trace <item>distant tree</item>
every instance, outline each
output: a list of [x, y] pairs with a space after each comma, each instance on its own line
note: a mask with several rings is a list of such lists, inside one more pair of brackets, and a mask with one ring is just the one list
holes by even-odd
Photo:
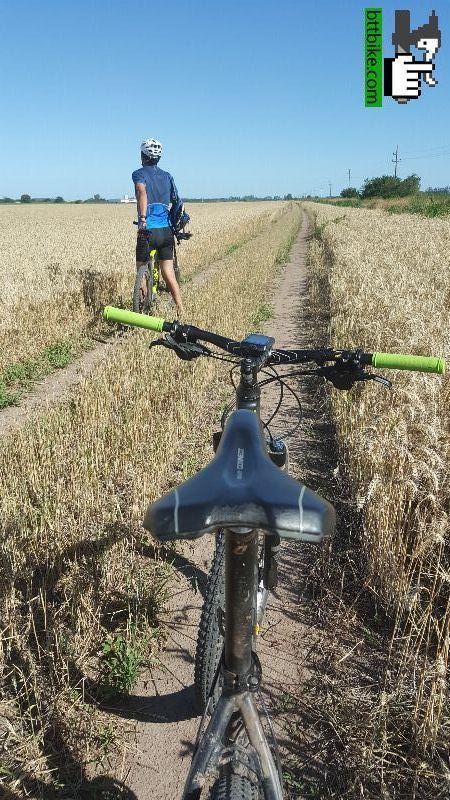
[[281, 199], [281, 197], [277, 195], [275, 195], [272, 197], [274, 198], [272, 199], [277, 201]]
[[2, 203], [13, 203], [14, 201], [12, 198], [5, 196], [0, 201]]
[[57, 196], [54, 201], [56, 203], [63, 203], [65, 202], [62, 196]]
[[283, 199], [286, 200], [292, 200], [293, 198], [292, 194], [290, 193], [288, 194], [286, 194]]
[[73, 202], [76, 204], [81, 204], [83, 201], [79, 199], [78, 199]]
[[31, 202], [31, 196], [28, 194], [22, 194], [20, 198], [20, 201], [23, 203], [27, 203]]
[[90, 198], [89, 198], [84, 202], [91, 203], [106, 203], [106, 200], [103, 198], [98, 194], [94, 194], [94, 196]]
[[420, 187], [420, 178], [416, 174], [412, 174], [403, 180], [401, 184], [400, 191], [400, 196], [406, 196], [419, 193]]
[[353, 187], [349, 187], [341, 191], [340, 196], [343, 198], [355, 198], [359, 197], [359, 193], [357, 189]]
[[419, 176], [413, 174], [403, 180], [397, 177], [385, 175], [377, 178], [366, 180], [361, 191], [362, 198], [369, 198], [378, 197], [387, 198], [405, 196], [418, 193], [420, 185], [420, 180]]

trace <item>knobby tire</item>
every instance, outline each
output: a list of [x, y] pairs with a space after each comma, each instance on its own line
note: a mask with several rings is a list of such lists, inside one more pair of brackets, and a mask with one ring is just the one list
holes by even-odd
[[152, 261], [141, 266], [137, 271], [134, 285], [133, 296], [133, 311], [137, 313], [147, 314], [151, 313], [154, 301], [154, 296], [152, 292], [153, 268]]
[[229, 765], [222, 769], [220, 777], [212, 789], [210, 796], [211, 800], [260, 800], [261, 796], [258, 787], [251, 783], [249, 779], [233, 772], [231, 766]]

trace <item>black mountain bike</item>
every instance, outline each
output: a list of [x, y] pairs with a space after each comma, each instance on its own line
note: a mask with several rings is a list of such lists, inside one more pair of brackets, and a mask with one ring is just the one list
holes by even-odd
[[[147, 263], [140, 266], [136, 273], [133, 291], [132, 303], [134, 312], [145, 314], [151, 314], [155, 309], [159, 291], [167, 290], [164, 283], [161, 279], [158, 254], [154, 248], [149, 254], [149, 259]], [[179, 285], [181, 285], [181, 272], [178, 260], [177, 248], [174, 240], [174, 270], [176, 279]], [[181, 230], [179, 233], [174, 234], [178, 245], [183, 240], [188, 240], [193, 234]]]
[[[301, 375], [315, 375], [330, 381], [337, 389], [348, 390], [357, 382], [371, 380], [390, 388], [388, 379], [365, 370], [370, 366], [444, 373], [444, 359], [335, 349], [276, 350], [274, 338], [253, 334], [239, 342], [192, 326], [107, 307], [104, 312], [105, 319], [167, 333], [165, 337], [152, 342], [151, 346], [165, 346], [185, 361], [204, 356], [230, 361], [241, 376], [235, 388], [235, 410], [225, 416], [223, 429], [214, 436], [215, 457], [207, 467], [148, 507], [143, 525], [161, 542], [195, 538], [219, 531], [200, 626], [196, 655], [195, 684], [204, 711], [182, 800], [198, 800], [206, 796], [213, 800], [284, 800], [282, 772], [276, 741], [260, 690], [262, 671], [256, 652], [256, 638], [268, 593], [277, 584], [277, 558], [281, 537], [320, 544], [333, 530], [336, 515], [331, 504], [286, 473], [287, 449], [283, 441], [273, 437], [267, 424], [260, 420], [260, 388], [278, 381], [281, 397], [269, 423], [279, 409], [284, 388], [289, 388], [285, 378]], [[291, 371], [281, 377], [275, 367], [311, 364]], [[213, 351], [205, 342], [219, 348]]]

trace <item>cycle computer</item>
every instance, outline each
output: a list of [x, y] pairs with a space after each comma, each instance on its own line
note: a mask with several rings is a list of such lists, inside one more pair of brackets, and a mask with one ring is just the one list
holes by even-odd
[[249, 334], [241, 343], [241, 356], [250, 357], [261, 356], [265, 354], [269, 354], [275, 342], [274, 338], [259, 334]]
[[268, 337], [264, 335], [256, 334], [250, 334], [243, 340], [242, 344], [252, 345], [259, 349], [266, 349], [271, 348], [275, 341], [273, 337]]

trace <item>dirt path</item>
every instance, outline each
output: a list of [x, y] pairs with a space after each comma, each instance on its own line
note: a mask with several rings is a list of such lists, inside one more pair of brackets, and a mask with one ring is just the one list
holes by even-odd
[[[199, 710], [195, 701], [193, 685], [193, 666], [198, 622], [206, 576], [213, 550], [213, 538], [205, 536], [185, 551], [186, 557], [175, 576], [171, 603], [163, 620], [169, 631], [169, 637], [160, 668], [154, 670], [151, 676], [142, 681], [126, 709], [120, 714], [136, 721], [136, 750], [125, 758], [118, 776], [140, 800], [174, 800], [181, 795], [199, 722]], [[280, 562], [278, 589], [269, 602], [264, 629], [259, 645], [259, 653], [263, 666], [264, 693], [275, 714], [275, 728], [282, 748], [283, 764], [287, 758], [288, 774], [290, 759], [298, 757], [302, 744], [297, 737], [294, 747], [290, 733], [290, 698], [298, 694], [299, 687], [309, 674], [308, 657], [315, 635], [308, 623], [301, 604], [301, 577], [304, 573], [304, 550], [291, 543], [283, 543]], [[305, 214], [302, 229], [292, 249], [290, 259], [275, 297], [275, 314], [266, 332], [275, 336], [279, 347], [307, 347], [311, 342], [305, 337], [306, 267], [308, 224]], [[306, 397], [306, 434], [297, 432], [291, 444], [291, 472], [296, 476], [310, 472], [304, 453], [311, 429]], [[289, 394], [274, 432], [291, 429], [299, 414], [295, 401]], [[278, 395], [276, 389], [266, 392], [264, 406], [272, 409]], [[314, 738], [310, 731], [303, 742], [309, 747]], [[300, 797], [294, 789], [289, 789], [288, 798]], [[197, 583], [199, 591], [193, 591], [193, 583]]]

